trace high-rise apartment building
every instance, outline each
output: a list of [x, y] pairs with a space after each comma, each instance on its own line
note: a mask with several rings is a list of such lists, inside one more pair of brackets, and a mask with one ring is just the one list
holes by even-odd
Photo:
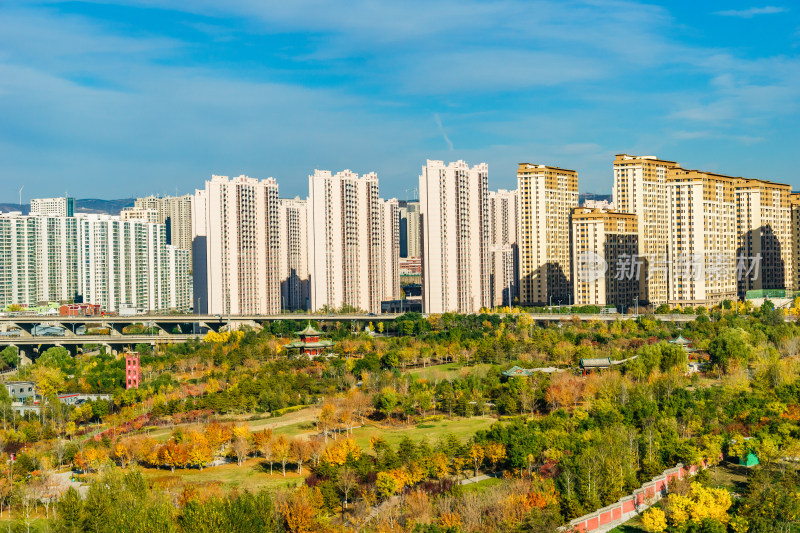
[[137, 220], [154, 223], [159, 223], [161, 218], [158, 210], [151, 208], [143, 208], [131, 207], [129, 208], [125, 208], [120, 211], [120, 216], [121, 220], [126, 221]]
[[638, 260], [641, 265], [640, 290], [640, 301], [658, 305], [667, 301], [667, 273], [669, 208], [668, 203], [667, 176], [670, 169], [680, 168], [677, 163], [659, 159], [654, 156], [637, 156], [625, 154], [620, 154], [615, 157], [614, 166], [613, 203], [616, 211], [636, 214], [639, 234], [639, 242]]
[[76, 231], [76, 219], [71, 217], [23, 216], [17, 212], [0, 214], [0, 308], [12, 304], [33, 304], [44, 302], [73, 300], [79, 293], [77, 277], [78, 259], [78, 245]]
[[[127, 219], [148, 217], [145, 219], [167, 225], [167, 235], [168, 243], [179, 248], [191, 251], [192, 241], [192, 208], [194, 200], [194, 195], [185, 195], [183, 196], [170, 196], [162, 197], [152, 196], [136, 199], [133, 208], [127, 208], [120, 214]], [[152, 219], [154, 210], [157, 214], [154, 221]]]
[[400, 211], [398, 199], [381, 200], [380, 205], [381, 262], [382, 300], [392, 300], [400, 298], [400, 269], [399, 265], [400, 249]]
[[519, 260], [517, 240], [518, 225], [518, 194], [516, 190], [512, 191], [502, 189], [489, 192], [490, 246], [491, 278], [491, 306], [513, 305], [518, 294]]
[[337, 309], [347, 308], [379, 313], [384, 294], [382, 259], [382, 251], [384, 236], [381, 231], [381, 204], [377, 174], [372, 173], [361, 176], [349, 170], [345, 170], [334, 175], [329, 171], [316, 170], [309, 178], [309, 194], [307, 206], [308, 238], [308, 255], [310, 278], [310, 310]]
[[794, 192], [790, 194], [791, 222], [792, 246], [792, 277], [789, 283], [787, 283], [787, 288], [794, 290], [800, 290], [800, 193]]
[[280, 214], [277, 182], [272, 178], [263, 180], [242, 176], [231, 178], [215, 175], [205, 183], [205, 190], [196, 191], [193, 208], [197, 213], [193, 215], [194, 242], [193, 247], [194, 263], [204, 262], [206, 269], [195, 268], [195, 308], [197, 313], [224, 314], [268, 314], [279, 313], [281, 309], [280, 270]]
[[737, 245], [736, 186], [739, 178], [680, 168], [670, 168], [666, 180], [669, 211], [668, 221], [667, 302], [671, 305], [706, 306], [715, 305], [726, 299], [735, 299], [737, 295], [736, 256]]
[[420, 240], [421, 234], [419, 201], [407, 201], [404, 206], [400, 206], [400, 251], [401, 257], [407, 258], [412, 257], [421, 257], [421, 247]]
[[282, 308], [288, 310], [306, 310], [309, 306], [309, 286], [307, 202], [299, 198], [293, 199], [281, 199], [279, 203], [280, 215], [281, 277], [281, 286]]
[[490, 224], [488, 180], [488, 167], [485, 162], [471, 167], [462, 160], [445, 165], [442, 161], [428, 160], [420, 176], [420, 209], [422, 229], [423, 285], [423, 309], [428, 313], [441, 313], [448, 312], [473, 313], [491, 305]]
[[543, 165], [520, 163], [517, 171], [519, 203], [520, 302], [524, 304], [570, 304], [572, 299], [570, 236], [570, 216], [573, 208], [578, 207], [578, 175], [576, 171]]
[[620, 311], [637, 304], [639, 297], [639, 283], [637, 267], [633, 260], [638, 253], [638, 239], [637, 216], [632, 213], [622, 213], [606, 209], [581, 207], [572, 211], [572, 232], [574, 305], [616, 306]]
[[165, 225], [134, 221], [124, 221], [108, 215], [79, 215], [74, 217], [24, 216], [17, 213], [0, 215], [0, 307], [12, 304], [34, 305], [41, 302], [82, 300], [97, 305], [108, 311], [116, 311], [123, 307], [133, 307], [148, 311], [187, 310], [190, 306], [190, 290], [188, 256], [186, 252], [178, 253], [170, 263], [170, 251], [165, 241]]
[[31, 199], [30, 215], [39, 215], [61, 217], [69, 217], [74, 216], [74, 197], [66, 197]]
[[[792, 288], [794, 275], [791, 199], [791, 185], [752, 179], [739, 179], [736, 184], [735, 194], [736, 202], [738, 245], [737, 254], [737, 266], [746, 267], [744, 272], [738, 278], [739, 297], [744, 297], [748, 290]], [[753, 266], [751, 275], [743, 275]]]

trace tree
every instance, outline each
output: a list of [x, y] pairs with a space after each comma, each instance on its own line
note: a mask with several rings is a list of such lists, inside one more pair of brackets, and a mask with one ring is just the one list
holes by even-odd
[[665, 531], [667, 527], [666, 517], [664, 513], [660, 508], [652, 507], [645, 511], [642, 517], [642, 522], [645, 529], [650, 533], [660, 533]]
[[237, 465], [241, 466], [248, 455], [250, 450], [250, 444], [246, 438], [240, 436], [235, 438], [232, 444], [231, 448], [233, 453], [237, 460]]
[[346, 466], [341, 468], [337, 479], [337, 486], [344, 496], [344, 508], [347, 509], [349, 494], [355, 487], [358, 482], [358, 477], [354, 470]]
[[295, 437], [290, 444], [290, 454], [292, 458], [297, 466], [297, 471], [298, 475], [302, 475], [302, 465], [309, 459], [310, 449], [308, 441], [304, 438], [300, 437]]
[[377, 492], [382, 498], [387, 499], [396, 493], [399, 488], [398, 486], [396, 477], [388, 472], [378, 472], [375, 484]]
[[468, 455], [473, 464], [474, 468], [474, 475], [477, 476], [479, 467], [482, 463], [485, 456], [485, 451], [482, 445], [474, 444], [469, 447]]
[[83, 518], [82, 520], [83, 502], [80, 496], [74, 487], [70, 487], [57, 503], [57, 519], [54, 525], [55, 531], [61, 533], [79, 533], [84, 531]]
[[287, 438], [281, 433], [275, 440], [272, 451], [276, 460], [281, 463], [283, 476], [286, 477], [286, 465], [289, 460], [290, 454], [290, 444]]

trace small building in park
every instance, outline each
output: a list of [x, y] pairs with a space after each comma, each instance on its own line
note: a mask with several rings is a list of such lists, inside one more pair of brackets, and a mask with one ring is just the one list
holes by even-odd
[[606, 370], [611, 367], [611, 363], [610, 358], [588, 358], [580, 360], [580, 368], [584, 376], [592, 372], [598, 372], [604, 370]]
[[323, 355], [330, 354], [334, 342], [326, 340], [320, 340], [321, 333], [313, 328], [310, 324], [306, 328], [296, 333], [301, 340], [285, 345], [285, 349], [298, 350], [299, 356], [305, 356], [309, 358], [314, 358]]
[[126, 389], [138, 388], [140, 383], [141, 376], [140, 365], [140, 358], [138, 352], [130, 352], [125, 354], [126, 387]]
[[677, 338], [667, 341], [671, 344], [681, 347], [687, 354], [692, 353], [697, 350], [693, 348], [692, 341], [685, 338], [680, 334]]

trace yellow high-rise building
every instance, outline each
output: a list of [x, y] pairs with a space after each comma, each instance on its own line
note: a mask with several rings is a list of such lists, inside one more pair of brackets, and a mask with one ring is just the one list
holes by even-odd
[[671, 168], [666, 179], [669, 210], [668, 240], [669, 260], [667, 279], [669, 305], [708, 306], [715, 305], [726, 299], [736, 299], [737, 293], [736, 270], [736, 254], [738, 241], [736, 209], [736, 186], [740, 178], [680, 168]]
[[572, 299], [572, 265], [570, 249], [570, 217], [572, 209], [578, 206], [578, 175], [576, 171], [536, 164], [520, 163], [517, 171], [519, 204], [520, 303], [525, 304], [570, 304]]
[[637, 156], [619, 153], [614, 160], [614, 176], [613, 195], [614, 209], [619, 212], [636, 214], [637, 218], [639, 257], [641, 262], [640, 299], [656, 306], [667, 301], [667, 248], [668, 212], [667, 176], [670, 169], [680, 168], [676, 162], [658, 159], [654, 156]]

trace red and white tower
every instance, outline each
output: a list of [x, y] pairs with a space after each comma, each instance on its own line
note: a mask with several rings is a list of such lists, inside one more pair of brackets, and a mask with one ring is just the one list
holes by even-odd
[[138, 388], [140, 381], [140, 360], [138, 352], [125, 353], [126, 383], [126, 389]]

